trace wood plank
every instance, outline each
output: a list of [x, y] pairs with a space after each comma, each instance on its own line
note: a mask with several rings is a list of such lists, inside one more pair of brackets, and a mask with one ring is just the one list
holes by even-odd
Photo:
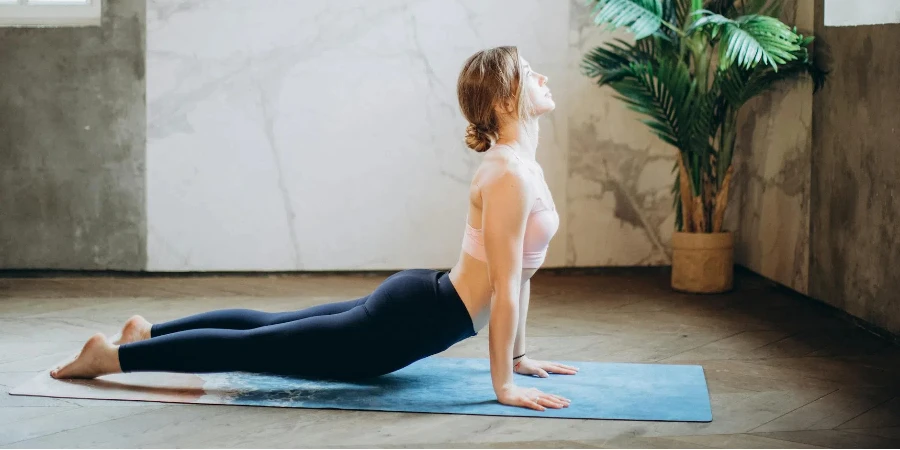
[[124, 407], [113, 407], [91, 408], [78, 407], [67, 409], [54, 408], [48, 410], [47, 414], [18, 421], [15, 426], [0, 428], [0, 445], [6, 445], [29, 440], [66, 431], [79, 429], [85, 426], [106, 422], [119, 418], [140, 413], [146, 409], [160, 409], [166, 407], [162, 405], [153, 405], [143, 409]]
[[16, 342], [0, 341], [0, 364], [11, 363], [29, 359], [33, 359], [38, 355], [70, 353], [84, 344], [84, 340], [72, 340], [70, 341], [60, 341], [36, 342], [32, 341], [22, 342]]
[[809, 430], [807, 431], [786, 431], [766, 433], [754, 433], [755, 435], [799, 443], [832, 448], [898, 448], [900, 445], [900, 440], [858, 433], [853, 433], [836, 430]]
[[833, 381], [816, 378], [812, 374], [775, 366], [755, 365], [747, 361], [737, 360], [717, 360], [713, 361], [679, 361], [678, 363], [685, 364], [694, 363], [703, 365], [709, 383], [727, 385], [760, 392], [769, 391], [787, 391], [813, 389], [829, 392], [840, 388], [841, 384]]
[[895, 397], [848, 421], [835, 428], [842, 429], [880, 428], [900, 426], [900, 397]]
[[674, 440], [695, 445], [702, 445], [711, 448], [772, 448], [776, 449], [783, 448], [793, 448], [806, 449], [827, 448], [808, 444], [788, 441], [761, 436], [748, 434], [724, 434], [722, 435], [689, 436], [673, 438]]
[[748, 361], [749, 364], [761, 367], [777, 367], [783, 370], [796, 372], [807, 377], [836, 382], [846, 386], [869, 387], [897, 387], [897, 380], [900, 375], [900, 368], [886, 370], [880, 367], [874, 367], [858, 364], [847, 364], [839, 359], [831, 357], [805, 357], [803, 358], [775, 358], [761, 359]]
[[730, 335], [724, 338], [671, 356], [661, 360], [661, 362], [675, 362], [687, 360], [702, 360], [737, 359], [745, 358], [748, 353], [772, 343], [780, 341], [790, 334], [783, 331], [764, 330], [762, 331], [745, 331]]
[[62, 412], [78, 408], [80, 406], [73, 404], [63, 406], [0, 406], [0, 423], [5, 427], [10, 427], [22, 421], [39, 417], [53, 415]]
[[841, 431], [863, 434], [882, 437], [892, 439], [900, 440], [900, 427], [890, 427], [886, 428], [875, 428], [853, 429], [841, 429]]
[[756, 432], [768, 432], [802, 430], [832, 429], [859, 416], [894, 397], [897, 393], [897, 389], [863, 388], [843, 388], [774, 420], [754, 430]]

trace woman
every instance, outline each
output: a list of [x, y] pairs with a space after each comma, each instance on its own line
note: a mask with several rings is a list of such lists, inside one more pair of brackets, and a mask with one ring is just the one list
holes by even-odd
[[458, 79], [458, 101], [468, 122], [466, 145], [485, 156], [471, 183], [469, 212], [459, 262], [448, 272], [421, 269], [405, 270], [391, 276], [367, 297], [290, 312], [270, 313], [247, 310], [214, 311], [154, 325], [139, 316], [130, 318], [117, 339], [108, 342], [101, 333], [91, 337], [75, 360], [50, 372], [54, 378], [90, 378], [120, 372], [157, 371], [194, 373], [236, 371], [348, 379], [377, 376], [393, 372], [474, 335], [489, 322], [490, 370], [496, 396], [502, 404], [538, 409], [568, 407], [570, 400], [534, 389], [519, 388], [513, 381], [514, 373], [547, 377], [549, 373], [576, 374], [575, 367], [529, 359], [525, 355], [525, 325], [532, 277], [544, 260], [548, 244], [558, 228], [559, 218], [535, 155], [538, 138], [538, 117], [556, 108], [544, 76], [534, 72], [513, 47], [499, 47], [478, 52], [467, 60]]

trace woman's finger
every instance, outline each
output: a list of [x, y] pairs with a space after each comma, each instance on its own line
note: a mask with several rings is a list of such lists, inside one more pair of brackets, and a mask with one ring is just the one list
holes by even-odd
[[565, 364], [557, 363], [551, 363], [552, 365], [560, 367], [571, 370], [573, 370], [577, 371], [578, 369], [577, 367], [571, 366]]
[[554, 362], [555, 363], [549, 363], [554, 366], [560, 367], [571, 370], [578, 370], [578, 368], [573, 366], [568, 365]]
[[553, 394], [546, 393], [541, 391], [536, 391], [537, 398], [546, 399], [554, 402], [561, 403], [569, 403], [569, 400], [563, 397]]
[[523, 403], [524, 403], [524, 406], [540, 411], [545, 411], [545, 407], [542, 406], [538, 403], [533, 400], [529, 399], [525, 399]]
[[556, 401], [549, 397], [542, 397], [539, 401], [540, 404], [544, 406], [556, 409], [560, 409], [566, 406], [563, 402]]
[[566, 366], [560, 366], [556, 365], [558, 366], [551, 366], [548, 370], [549, 372], [561, 374], [568, 374], [570, 375], [575, 374], [578, 372], [576, 370], [569, 368], [564, 367]]

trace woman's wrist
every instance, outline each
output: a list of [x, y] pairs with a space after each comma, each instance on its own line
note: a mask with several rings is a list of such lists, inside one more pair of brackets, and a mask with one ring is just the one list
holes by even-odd
[[513, 371], [516, 372], [519, 366], [525, 359], [525, 353], [522, 353], [522, 354], [513, 358]]

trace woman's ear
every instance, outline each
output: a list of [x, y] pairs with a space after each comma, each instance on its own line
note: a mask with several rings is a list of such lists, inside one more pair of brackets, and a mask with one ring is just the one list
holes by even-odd
[[500, 116], [506, 116], [515, 113], [515, 108], [511, 99], [503, 99], [498, 102], [495, 106], [495, 112]]

